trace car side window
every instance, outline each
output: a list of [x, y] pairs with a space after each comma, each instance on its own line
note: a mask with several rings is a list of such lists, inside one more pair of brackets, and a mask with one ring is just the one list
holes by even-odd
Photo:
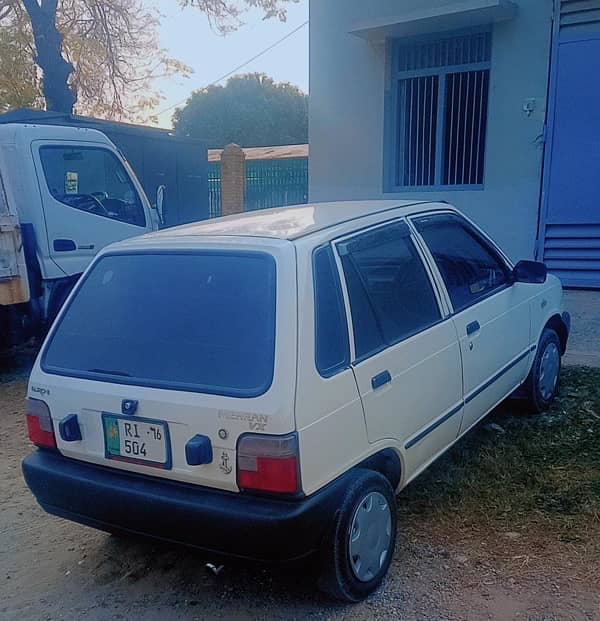
[[359, 235], [337, 245], [343, 268], [349, 296], [357, 359], [361, 359], [387, 346], [392, 345], [432, 325], [441, 319], [440, 309], [429, 277], [413, 242], [407, 225], [403, 222], [397, 222]]
[[70, 207], [104, 217], [140, 227], [146, 226], [145, 213], [139, 196], [125, 168], [116, 156], [110, 150], [102, 148], [71, 146], [42, 146], [40, 150], [40, 157], [48, 188], [54, 199]]
[[419, 217], [413, 221], [431, 252], [447, 288], [454, 310], [457, 312], [475, 303], [497, 289], [504, 286], [510, 282], [510, 275], [507, 266], [498, 254], [472, 226], [461, 218], [450, 214]]
[[315, 361], [317, 369], [323, 377], [330, 377], [349, 366], [350, 362], [348, 326], [339, 277], [331, 246], [328, 244], [315, 250], [313, 258], [314, 306], [315, 330]]

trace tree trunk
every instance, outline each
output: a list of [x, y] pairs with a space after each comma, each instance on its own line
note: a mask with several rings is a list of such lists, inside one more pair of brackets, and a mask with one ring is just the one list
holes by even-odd
[[71, 63], [67, 62], [62, 55], [62, 48], [63, 38], [56, 26], [56, 14], [58, 0], [40, 0], [41, 4], [36, 0], [22, 0], [31, 21], [36, 51], [36, 63], [41, 69], [43, 73], [43, 92], [46, 103], [46, 109], [70, 114], [77, 99], [76, 92], [68, 85], [68, 79], [74, 69]]

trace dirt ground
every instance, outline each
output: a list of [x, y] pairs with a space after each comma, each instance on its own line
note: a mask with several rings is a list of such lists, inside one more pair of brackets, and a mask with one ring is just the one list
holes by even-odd
[[363, 604], [343, 607], [326, 599], [315, 589], [311, 568], [272, 568], [228, 561], [217, 576], [207, 570], [205, 563], [213, 560], [198, 552], [150, 542], [119, 539], [45, 514], [36, 503], [23, 482], [19, 462], [31, 449], [25, 433], [23, 408], [27, 357], [0, 378], [0, 618], [6, 621], [91, 619], [97, 621], [108, 619], [301, 619], [314, 618], [351, 620], [374, 619], [439, 620], [520, 619], [531, 621], [600, 620], [600, 562], [595, 529], [585, 537], [558, 537], [542, 528], [501, 529], [484, 523], [466, 528], [457, 515], [456, 525], [435, 519], [435, 514], [404, 517], [402, 508], [411, 492], [403, 492], [399, 498], [400, 516], [398, 545], [390, 574], [381, 590]]

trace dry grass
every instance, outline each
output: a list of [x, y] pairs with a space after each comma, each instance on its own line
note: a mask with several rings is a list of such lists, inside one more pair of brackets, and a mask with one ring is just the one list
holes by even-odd
[[[570, 368], [563, 371], [561, 396], [547, 414], [536, 416], [520, 411], [517, 403], [509, 402], [493, 414], [403, 492], [399, 500], [401, 516], [409, 523], [419, 521], [463, 531], [493, 528], [511, 531], [525, 530], [557, 538], [562, 542], [597, 549], [600, 532], [600, 370]], [[501, 426], [504, 432], [490, 427], [491, 423]]]

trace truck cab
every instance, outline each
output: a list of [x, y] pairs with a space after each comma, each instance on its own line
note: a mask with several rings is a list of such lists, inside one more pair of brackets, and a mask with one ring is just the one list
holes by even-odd
[[0, 350], [16, 345], [41, 332], [52, 320], [80, 275], [99, 251], [108, 244], [157, 229], [160, 220], [158, 207], [152, 208], [135, 174], [115, 145], [100, 131], [83, 128], [14, 123], [0, 126]]

